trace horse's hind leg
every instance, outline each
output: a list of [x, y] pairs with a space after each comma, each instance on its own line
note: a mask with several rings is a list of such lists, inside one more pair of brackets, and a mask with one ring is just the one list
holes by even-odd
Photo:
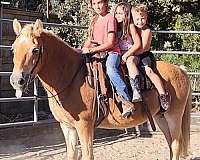
[[167, 113], [165, 116], [168, 123], [169, 128], [172, 140], [171, 145], [172, 154], [170, 158], [173, 160], [179, 160], [180, 156], [180, 151], [181, 145], [180, 147], [181, 143], [180, 141], [181, 135], [181, 126], [182, 120], [180, 118], [182, 117], [178, 117], [174, 115], [175, 116], [171, 116]]
[[167, 141], [170, 151], [170, 160], [172, 157], [172, 149], [171, 148], [172, 140], [170, 132], [167, 121], [166, 121], [165, 117], [164, 117], [160, 115], [157, 115], [153, 118], [155, 118], [156, 122], [163, 133]]
[[77, 146], [78, 142], [78, 136], [75, 128], [72, 127], [65, 123], [60, 123], [60, 125], [64, 135], [66, 144], [67, 146], [67, 154], [66, 156], [67, 160], [78, 160], [78, 150]]

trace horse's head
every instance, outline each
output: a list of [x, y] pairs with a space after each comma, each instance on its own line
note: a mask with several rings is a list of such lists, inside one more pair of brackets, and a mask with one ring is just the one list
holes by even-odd
[[10, 77], [10, 82], [13, 87], [16, 91], [16, 95], [17, 97], [21, 97], [22, 93], [31, 81], [31, 77], [32, 77], [37, 74], [38, 71], [40, 67], [40, 63], [39, 62], [41, 58], [42, 50], [42, 46], [40, 38], [41, 34], [43, 30], [43, 25], [41, 21], [40, 20], [36, 20], [35, 24], [32, 24], [26, 25], [22, 28], [20, 23], [19, 23], [16, 18], [13, 22], [13, 28], [16, 35], [16, 39], [12, 45], [12, 50], [14, 54], [14, 56], [13, 60], [14, 66], [12, 74]]

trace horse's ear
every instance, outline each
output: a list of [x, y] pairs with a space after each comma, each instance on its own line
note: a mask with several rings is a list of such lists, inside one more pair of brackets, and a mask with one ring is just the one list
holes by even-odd
[[14, 19], [13, 23], [13, 27], [14, 31], [17, 36], [19, 35], [22, 29], [21, 25], [17, 19]]
[[34, 25], [34, 35], [38, 37], [40, 37], [40, 35], [43, 30], [43, 24], [41, 20], [37, 19]]

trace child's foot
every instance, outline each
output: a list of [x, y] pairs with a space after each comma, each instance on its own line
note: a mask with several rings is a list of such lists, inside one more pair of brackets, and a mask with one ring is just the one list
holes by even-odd
[[118, 103], [121, 102], [122, 104], [122, 110], [123, 108], [122, 117], [124, 118], [128, 118], [135, 110], [134, 104], [127, 100], [126, 100], [121, 96], [116, 96], [116, 99]]
[[170, 106], [171, 98], [169, 94], [167, 92], [166, 94], [162, 94], [159, 96], [160, 102], [160, 112], [163, 114], [168, 110]]
[[122, 116], [123, 118], [127, 118], [133, 113], [135, 109], [132, 107], [128, 107], [124, 104], [122, 104], [123, 112], [122, 111]]
[[124, 118], [128, 118], [135, 110], [134, 103], [133, 105], [130, 101], [124, 100], [122, 102], [122, 110], [123, 108], [122, 117]]
[[141, 102], [142, 100], [142, 98], [140, 94], [138, 93], [133, 92], [135, 93], [133, 93], [132, 102]]

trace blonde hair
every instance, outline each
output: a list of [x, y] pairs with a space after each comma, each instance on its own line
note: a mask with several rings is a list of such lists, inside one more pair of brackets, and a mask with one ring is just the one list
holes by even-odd
[[132, 14], [135, 12], [146, 15], [147, 17], [147, 9], [146, 5], [142, 4], [137, 4], [131, 8], [133, 9], [131, 10]]

